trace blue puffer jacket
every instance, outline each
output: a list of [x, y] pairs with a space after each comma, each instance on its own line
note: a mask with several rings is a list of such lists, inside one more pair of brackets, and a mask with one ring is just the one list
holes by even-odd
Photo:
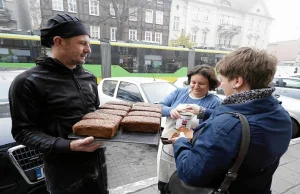
[[258, 100], [255, 100], [240, 104], [227, 104], [216, 108], [214, 112], [208, 120], [198, 126], [195, 131], [203, 129], [193, 146], [186, 138], [181, 138], [176, 141], [174, 145], [174, 151], [178, 176], [185, 182], [191, 184], [205, 187], [209, 186], [218, 187], [222, 182], [227, 171], [233, 164], [238, 153], [241, 139], [241, 124], [238, 118], [230, 114], [226, 114], [226, 112], [237, 112], [245, 115], [250, 125], [251, 139], [248, 152], [244, 161], [238, 173], [238, 178], [230, 185], [230, 194], [271, 194], [270, 190], [273, 174], [278, 166], [280, 158], [287, 150], [291, 138], [292, 128], [292, 123], [289, 115], [282, 107], [276, 98], [272, 96]]

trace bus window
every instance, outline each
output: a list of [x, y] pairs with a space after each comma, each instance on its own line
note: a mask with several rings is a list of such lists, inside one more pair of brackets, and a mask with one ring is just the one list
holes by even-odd
[[86, 57], [85, 64], [90, 64], [97, 65], [101, 64], [101, 49], [100, 45], [96, 45], [92, 44], [90, 45], [91, 51], [91, 53]]
[[215, 60], [215, 54], [213, 53], [200, 52], [196, 52], [195, 55], [195, 65], [198, 65], [205, 64], [209, 65], [213, 67], [216, 65]]
[[179, 69], [183, 67], [187, 67], [188, 57], [188, 51], [181, 51], [162, 49], [157, 49], [160, 47], [146, 48], [137, 47], [139, 48], [127, 47], [111, 46], [112, 56], [112, 65], [117, 65], [117, 64], [125, 70], [130, 73], [174, 73]]

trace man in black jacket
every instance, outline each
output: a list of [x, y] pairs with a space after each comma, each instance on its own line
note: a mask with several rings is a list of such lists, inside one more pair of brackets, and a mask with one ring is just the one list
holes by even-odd
[[78, 140], [69, 140], [68, 136], [72, 131], [72, 126], [82, 118], [85, 114], [96, 110], [99, 106], [99, 102], [96, 79], [92, 74], [83, 69], [82, 65], [85, 61], [85, 57], [91, 52], [89, 34], [83, 23], [78, 18], [65, 14], [59, 14], [50, 18], [45, 28], [41, 29], [41, 44], [47, 47], [51, 47], [51, 51], [52, 57], [42, 57], [37, 59], [36, 66], [24, 72], [15, 78], [10, 88], [9, 94], [9, 98], [12, 121], [12, 134], [17, 142], [26, 146], [39, 150], [43, 153], [47, 190], [52, 194], [73, 194], [90, 193], [107, 194], [107, 176], [104, 150], [99, 143], [93, 142], [94, 138], [90, 137]]

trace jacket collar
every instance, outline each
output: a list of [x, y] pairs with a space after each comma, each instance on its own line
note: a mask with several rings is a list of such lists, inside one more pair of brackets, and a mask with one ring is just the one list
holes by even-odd
[[225, 98], [221, 106], [217, 107], [212, 115], [216, 116], [222, 114], [226, 112], [238, 112], [247, 115], [257, 114], [262, 113], [267, 111], [271, 111], [275, 109], [279, 106], [280, 102], [273, 95], [272, 97], [273, 88], [265, 88], [264, 90], [256, 91], [250, 91], [237, 94], [233, 96], [232, 95]]
[[72, 70], [68, 68], [59, 61], [56, 59], [49, 57], [39, 57], [36, 62], [36, 64], [41, 66], [49, 70], [54, 71], [68, 73], [73, 73], [77, 75], [82, 73], [84, 70], [82, 66], [83, 65], [77, 65], [75, 69]]
[[253, 100], [257, 100], [265, 98], [270, 96], [275, 90], [275, 88], [264, 88], [260, 89], [256, 89], [239, 93], [233, 94], [225, 98], [222, 104], [238, 104], [252, 101]]

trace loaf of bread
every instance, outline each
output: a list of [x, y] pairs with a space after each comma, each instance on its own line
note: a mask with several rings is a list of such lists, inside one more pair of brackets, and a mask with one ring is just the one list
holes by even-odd
[[120, 105], [125, 106], [132, 107], [133, 103], [124, 101], [109, 101], [104, 104]]
[[121, 126], [123, 131], [133, 132], [156, 133], [159, 131], [160, 127], [160, 118], [151, 117], [139, 116], [125, 116], [121, 122]]
[[101, 104], [100, 109], [110, 109], [119, 110], [128, 111], [126, 112], [130, 111], [131, 107], [119, 105], [107, 104], [106, 103], [102, 105]]
[[160, 113], [155, 112], [139, 111], [133, 111], [129, 112], [127, 116], [145, 116], [152, 117], [161, 118], [162, 114]]
[[103, 138], [112, 138], [117, 132], [119, 125], [119, 121], [115, 120], [111, 120], [93, 119], [87, 119], [77, 122], [73, 127], [73, 133], [77, 135], [81, 135], [98, 137]]
[[107, 109], [101, 109], [97, 110], [94, 112], [108, 114], [113, 115], [117, 115], [122, 117], [126, 116], [128, 112], [126, 111], [121, 110]]
[[92, 112], [85, 115], [82, 119], [102, 119], [107, 120], [105, 119], [109, 120], [112, 119], [121, 121], [122, 117], [117, 115], [113, 115], [102, 113], [95, 111], [96, 112]]
[[147, 103], [143, 102], [137, 102], [133, 105], [138, 106], [153, 107], [162, 107], [162, 105], [158, 104]]
[[162, 108], [160, 107], [156, 107], [138, 106], [135, 105], [131, 110], [134, 111], [144, 111], [155, 112], [160, 113], [162, 112]]

